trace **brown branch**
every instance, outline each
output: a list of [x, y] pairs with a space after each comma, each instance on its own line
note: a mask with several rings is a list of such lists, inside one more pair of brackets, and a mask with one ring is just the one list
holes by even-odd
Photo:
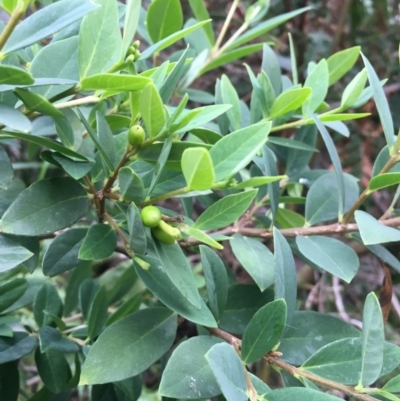
[[[276, 353], [269, 353], [263, 357], [268, 363], [277, 367], [285, 371], [294, 376], [300, 376], [320, 385], [331, 388], [363, 401], [376, 401], [377, 399], [365, 394], [357, 393], [353, 387], [347, 386], [312, 374], [280, 360]], [[241, 345], [241, 340], [227, 332], [217, 328], [206, 328], [210, 333], [233, 345]]]

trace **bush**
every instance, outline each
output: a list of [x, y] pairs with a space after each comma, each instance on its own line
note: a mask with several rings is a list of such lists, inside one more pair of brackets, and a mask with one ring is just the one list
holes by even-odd
[[[390, 192], [399, 182], [400, 136], [396, 137], [382, 83], [368, 60], [355, 46], [309, 64], [306, 80], [296, 66], [295, 45], [289, 35], [291, 74], [283, 76], [277, 56], [265, 36], [272, 29], [309, 10], [304, 8], [267, 19], [269, 0], [251, 4], [238, 30], [226, 34], [239, 1], [234, 1], [216, 39], [207, 9], [201, 0], [189, 0], [193, 17], [184, 23], [180, 0], [154, 0], [145, 11], [140, 1], [88, 0], [47, 1], [37, 10], [32, 1], [3, 1], [0, 5], [11, 16], [0, 35], [0, 217], [0, 399], [124, 401], [211, 399], [234, 401], [259, 400], [334, 400], [340, 394], [363, 400], [383, 399], [398, 400], [400, 349], [383, 338], [392, 294], [391, 268], [400, 272], [400, 261], [381, 244], [400, 241], [397, 201], [400, 191]], [[373, 96], [387, 141], [375, 161], [372, 178], [362, 192], [356, 177], [344, 172], [335, 141], [351, 134], [345, 122], [370, 115], [358, 110]], [[355, 243], [383, 261], [385, 280], [379, 301], [374, 291], [365, 296], [361, 330], [355, 328], [343, 305], [340, 280], [350, 284], [361, 266]], [[302, 262], [333, 286], [339, 317], [310, 310], [299, 267]], [[223, 74], [215, 81], [215, 95], [198, 88], [199, 76], [208, 83], [222, 67], [257, 52], [262, 52], [261, 68], [246, 65], [251, 92], [239, 95], [236, 77]], [[366, 199], [382, 189], [393, 198], [390, 206], [378, 220]], [[337, 80], [351, 76], [337, 107], [332, 108], [326, 100]], [[326, 156], [325, 170], [313, 162], [318, 150]], [[319, 388], [335, 390], [334, 397]]]

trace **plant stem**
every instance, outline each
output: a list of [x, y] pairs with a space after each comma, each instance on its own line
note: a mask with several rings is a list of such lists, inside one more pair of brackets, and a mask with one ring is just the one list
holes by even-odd
[[[301, 376], [313, 382], [339, 391], [345, 394], [363, 401], [375, 401], [377, 399], [365, 394], [357, 393], [354, 388], [314, 375], [280, 360], [275, 354], [269, 353], [263, 357], [267, 362], [285, 371], [294, 376]], [[206, 328], [210, 333], [233, 345], [241, 345], [241, 340], [227, 332], [217, 328]]]
[[178, 189], [159, 196], [148, 200], [140, 204], [140, 206], [145, 206], [153, 204], [172, 197], [179, 195], [185, 194], [189, 192], [188, 188], [185, 187], [185, 188]]
[[81, 98], [72, 100], [67, 102], [55, 104], [54, 106], [59, 109], [67, 108], [93, 103], [97, 103], [101, 101], [100, 97], [94, 96], [89, 96]]
[[18, 24], [24, 15], [26, 10], [27, 6], [23, 7], [23, 6], [18, 5], [13, 12], [7, 24], [2, 32], [0, 36], [0, 50], [2, 50], [15, 28]]
[[[351, 219], [352, 219], [354, 214], [359, 208], [366, 199], [366, 198], [373, 192], [369, 190], [369, 185], [361, 194], [344, 217], [342, 222], [342, 226], [348, 224]], [[389, 171], [395, 164], [399, 162], [400, 158], [400, 156], [399, 155], [395, 155], [390, 157], [388, 161], [379, 173], [379, 174], [383, 174]]]
[[210, 55], [210, 59], [212, 59], [216, 53], [217, 53], [226, 33], [234, 14], [239, 3], [239, 0], [234, 0], [234, 2], [233, 2], [226, 18], [220, 32], [216, 41], [213, 49]]

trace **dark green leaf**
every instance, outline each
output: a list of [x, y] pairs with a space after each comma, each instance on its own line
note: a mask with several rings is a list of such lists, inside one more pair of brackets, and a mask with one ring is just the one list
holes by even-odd
[[224, 310], [227, 301], [228, 283], [226, 269], [221, 259], [209, 248], [201, 244], [200, 250], [202, 266], [206, 284], [209, 306], [216, 320], [218, 321]]
[[22, 278], [17, 278], [10, 281], [4, 282], [0, 284], [0, 295], [1, 293], [0, 302], [0, 313], [7, 309], [10, 306], [16, 302], [25, 292], [28, 286], [26, 280]]
[[147, 239], [146, 234], [139, 211], [137, 207], [134, 203], [131, 203], [128, 209], [127, 216], [127, 220], [128, 230], [130, 237], [130, 246], [135, 253], [141, 254], [145, 254], [147, 247]]
[[360, 331], [353, 326], [337, 318], [332, 316], [311, 311], [295, 311], [293, 318], [282, 339], [279, 349], [283, 354], [282, 359], [291, 364], [298, 366], [305, 362], [309, 357], [322, 347], [337, 340], [350, 337], [356, 337], [360, 335]]
[[[171, 311], [166, 308], [148, 308], [137, 312], [120, 320], [106, 329], [90, 349], [83, 367], [80, 384], [98, 384], [114, 381], [119, 381], [138, 374], [145, 370], [161, 357], [171, 346], [175, 338], [177, 323], [177, 316]], [[163, 341], [158, 341], [162, 337]]]
[[50, 350], [58, 351], [64, 353], [74, 353], [79, 351], [79, 347], [77, 343], [62, 336], [59, 330], [48, 326], [44, 326], [39, 329], [39, 337], [40, 349], [42, 353], [46, 352]]
[[245, 192], [229, 195], [221, 199], [212, 205], [204, 212], [201, 215], [193, 226], [198, 229], [207, 230], [216, 229], [227, 226], [236, 220], [247, 210], [254, 198], [258, 190], [251, 190]]
[[79, 287], [79, 302], [83, 317], [87, 321], [89, 318], [90, 309], [94, 299], [100, 288], [99, 282], [92, 278], [88, 278], [83, 281]]
[[42, 353], [38, 347], [35, 353], [35, 360], [40, 377], [49, 390], [55, 394], [60, 393], [63, 389], [67, 388], [72, 376], [70, 368], [65, 356], [61, 352], [52, 350]]
[[384, 325], [381, 307], [378, 299], [374, 293], [370, 293], [367, 297], [364, 306], [363, 315], [362, 338], [362, 355], [361, 374], [358, 387], [362, 388], [370, 385], [374, 383], [380, 375], [383, 364], [384, 342]]
[[34, 13], [17, 25], [3, 49], [3, 53], [10, 53], [29, 46], [45, 38], [66, 27], [74, 22], [79, 20], [84, 16], [97, 8], [91, 0], [71, 0], [69, 1], [63, 1], [54, 3], [43, 8]]
[[17, 401], [19, 397], [19, 379], [18, 362], [8, 362], [10, 363], [0, 364], [0, 397], [2, 400], [13, 401]]
[[274, 257], [271, 251], [261, 242], [249, 237], [244, 237], [239, 234], [235, 234], [230, 242], [234, 254], [241, 264], [254, 280], [259, 287], [261, 291], [263, 291], [274, 283]]
[[0, 221], [0, 226], [4, 232], [13, 234], [31, 236], [48, 234], [66, 227], [74, 223], [86, 213], [89, 207], [89, 199], [86, 192], [80, 184], [71, 178], [66, 177], [64, 178], [53, 178], [37, 181], [28, 188], [21, 192], [12, 204], [7, 210]]
[[215, 345], [223, 341], [215, 337], [207, 336], [197, 336], [189, 339], [180, 344], [174, 351], [169, 359], [162, 376], [159, 391], [160, 394], [165, 397], [190, 399], [207, 398], [215, 397], [221, 393], [221, 391], [209, 365], [204, 355]]
[[193, 306], [174, 284], [169, 277], [165, 268], [159, 260], [152, 257], [146, 256], [142, 258], [149, 266], [147, 270], [143, 268], [136, 261], [135, 266], [137, 274], [152, 293], [163, 303], [168, 307], [187, 319], [198, 324], [209, 327], [216, 327], [217, 325], [212, 314], [203, 301], [201, 300], [200, 309]]
[[15, 332], [13, 338], [0, 337], [0, 366], [8, 362], [20, 359], [22, 357], [32, 352], [35, 347], [36, 347], [37, 341], [35, 337], [29, 335], [25, 332]]
[[279, 230], [274, 227], [273, 232], [274, 237], [275, 261], [275, 299], [283, 298], [286, 302], [287, 308], [287, 318], [286, 325], [290, 326], [292, 318], [296, 308], [297, 286], [296, 270], [293, 255], [288, 243], [284, 236], [280, 232]]
[[96, 118], [98, 135], [98, 139], [99, 143], [103, 149], [106, 149], [109, 158], [113, 166], [116, 167], [118, 163], [116, 151], [116, 146], [113, 134], [106, 120], [102, 114], [97, 111], [96, 114]]
[[351, 281], [357, 272], [360, 265], [358, 257], [354, 250], [350, 247], [337, 239], [323, 236], [308, 236], [310, 237], [296, 236], [296, 243], [300, 251], [304, 256], [323, 269], [347, 282]]
[[272, 391], [266, 394], [263, 398], [263, 400], [268, 401], [290, 401], [295, 399], [297, 401], [338, 401], [339, 398], [322, 392], [307, 388], [291, 387], [287, 387], [289, 388], [280, 389]]
[[78, 258], [82, 260], [95, 260], [104, 259], [112, 255], [116, 247], [117, 243], [117, 239], [115, 231], [111, 226], [104, 224], [97, 224], [90, 227], [84, 239], [78, 254]]
[[227, 401], [248, 401], [246, 380], [244, 368], [245, 368], [237, 353], [232, 346], [226, 343], [223, 343], [215, 345], [207, 352], [205, 356], [210, 366], [220, 388]]
[[122, 197], [122, 200], [126, 200], [131, 201], [136, 203], [140, 203], [144, 201], [145, 197], [145, 190], [143, 182], [140, 178], [131, 167], [127, 166], [119, 170], [118, 177], [119, 184]]
[[32, 75], [24, 69], [11, 65], [0, 65], [0, 84], [17, 85], [30, 85], [34, 83], [34, 79]]
[[33, 310], [34, 318], [39, 327], [46, 326], [51, 324], [53, 320], [49, 314], [51, 314], [60, 317], [62, 314], [62, 309], [63, 307], [62, 302], [55, 286], [48, 281], [46, 281], [37, 293], [34, 302]]
[[13, 240], [1, 233], [0, 234], [0, 272], [10, 270], [28, 260], [33, 256], [33, 253], [21, 245], [17, 242]]
[[249, 323], [243, 336], [241, 352], [244, 364], [249, 364], [254, 362], [273, 349], [279, 342], [286, 324], [286, 302], [282, 299], [278, 299], [269, 303], [257, 311]]
[[64, 116], [62, 112], [55, 107], [55, 106], [42, 96], [24, 89], [20, 88], [16, 88], [14, 91], [15, 95], [22, 101], [25, 106], [27, 110], [30, 110], [56, 118], [61, 118]]
[[1, 103], [0, 104], [0, 123], [9, 129], [21, 132], [26, 133], [30, 132], [32, 128], [32, 125], [29, 119], [20, 111]]
[[88, 337], [91, 341], [100, 333], [107, 320], [108, 314], [108, 302], [106, 290], [104, 287], [100, 287], [95, 296], [89, 310], [88, 319]]
[[42, 265], [43, 273], [49, 277], [53, 277], [61, 274], [79, 265], [82, 261], [78, 259], [78, 254], [84, 238], [86, 235], [88, 230], [85, 228], [77, 228], [75, 229], [71, 229], [60, 234], [53, 240], [47, 249], [43, 259]]

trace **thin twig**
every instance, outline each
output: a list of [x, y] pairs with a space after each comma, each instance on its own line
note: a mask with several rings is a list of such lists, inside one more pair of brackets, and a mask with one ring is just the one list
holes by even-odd
[[12, 33], [24, 15], [27, 8], [20, 5], [18, 5], [11, 15], [11, 16], [7, 24], [2, 32], [0, 36], [0, 51], [2, 50]]

